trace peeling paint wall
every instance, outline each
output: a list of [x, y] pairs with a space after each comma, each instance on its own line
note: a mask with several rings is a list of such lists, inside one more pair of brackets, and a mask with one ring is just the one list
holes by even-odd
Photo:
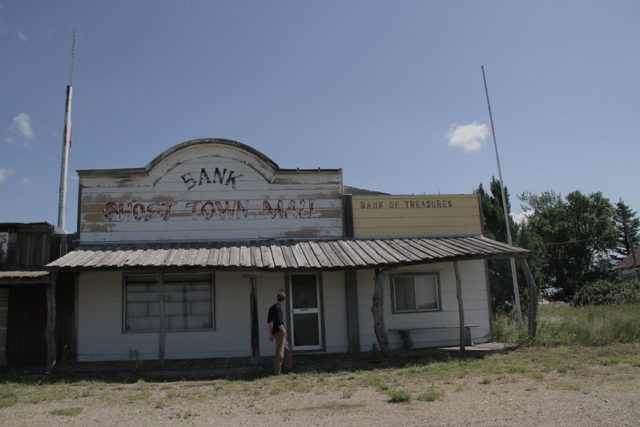
[[340, 170], [280, 170], [241, 147], [212, 143], [186, 146], [162, 158], [149, 169], [81, 171], [80, 229], [80, 242], [189, 240], [340, 237], [342, 233], [342, 207], [341, 202], [342, 176]]

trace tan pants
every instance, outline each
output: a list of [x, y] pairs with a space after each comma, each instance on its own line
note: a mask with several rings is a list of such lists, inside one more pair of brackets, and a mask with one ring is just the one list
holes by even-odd
[[274, 374], [277, 375], [281, 373], [282, 367], [286, 370], [291, 370], [292, 366], [292, 355], [290, 347], [285, 335], [281, 332], [273, 336], [275, 340], [276, 346], [276, 350], [274, 360]]

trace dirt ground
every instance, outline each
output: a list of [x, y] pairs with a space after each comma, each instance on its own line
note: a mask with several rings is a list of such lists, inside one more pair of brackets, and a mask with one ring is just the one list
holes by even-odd
[[341, 425], [367, 426], [482, 425], [524, 425], [637, 426], [640, 419], [640, 367], [615, 365], [571, 373], [552, 372], [532, 377], [523, 375], [469, 376], [424, 384], [410, 376], [404, 384], [407, 390], [437, 389], [440, 396], [436, 401], [419, 401], [415, 390], [409, 402], [391, 404], [388, 392], [361, 383], [357, 374], [323, 374], [322, 378], [284, 377], [280, 380], [269, 378], [242, 383], [205, 381], [158, 383], [139, 382], [131, 384], [103, 383], [75, 385], [79, 392], [68, 398], [30, 403], [19, 403], [0, 409], [0, 424], [5, 425], [178, 425], [251, 426], [299, 425], [310, 426]]

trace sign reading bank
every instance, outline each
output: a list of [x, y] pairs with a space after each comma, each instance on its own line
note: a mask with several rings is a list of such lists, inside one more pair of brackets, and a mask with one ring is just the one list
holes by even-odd
[[340, 237], [342, 233], [342, 208], [341, 201], [342, 175], [340, 169], [317, 169], [311, 170], [281, 169], [273, 161], [254, 149], [238, 142], [218, 139], [205, 139], [185, 142], [166, 151], [143, 168], [79, 171], [81, 189], [80, 208], [80, 238], [82, 242], [242, 239]]

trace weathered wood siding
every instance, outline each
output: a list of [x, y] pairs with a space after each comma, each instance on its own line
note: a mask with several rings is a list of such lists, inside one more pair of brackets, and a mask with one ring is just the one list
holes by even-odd
[[[124, 333], [122, 316], [123, 306], [122, 272], [83, 272], [79, 277], [78, 361], [129, 360], [129, 350], [136, 350], [142, 360], [153, 360], [158, 358], [158, 333]], [[249, 279], [239, 272], [215, 272], [215, 331], [181, 332], [166, 332], [166, 359], [229, 357], [247, 357], [251, 355], [249, 292]], [[323, 273], [324, 321], [327, 352], [347, 352], [347, 344], [343, 277], [339, 272]], [[272, 356], [274, 351], [274, 343], [269, 341], [266, 321], [268, 309], [275, 301], [278, 290], [286, 287], [284, 273], [264, 273], [257, 276], [260, 352], [261, 356]]]
[[324, 327], [326, 339], [326, 351], [329, 353], [340, 353], [348, 351], [347, 321], [346, 304], [346, 295], [344, 283], [344, 272], [322, 272], [323, 293], [324, 299], [323, 303], [324, 323]]
[[67, 253], [71, 248], [75, 234], [54, 234], [54, 227], [47, 223], [1, 223], [0, 228], [0, 269], [5, 270], [37, 269]]
[[352, 196], [352, 207], [355, 237], [391, 237], [478, 235], [482, 233], [480, 212], [477, 195], [431, 195], [427, 196]]
[[342, 235], [341, 191], [342, 179], [341, 170], [281, 170], [250, 152], [236, 146], [213, 143], [200, 144], [186, 146], [171, 153], [146, 169], [124, 170], [81, 171], [80, 230], [80, 242], [238, 239], [334, 237]]
[[[136, 350], [142, 360], [153, 360], [158, 358], [158, 332], [142, 333], [124, 333], [122, 313], [123, 309], [123, 281], [121, 272], [86, 272], [80, 274], [79, 281], [78, 361], [107, 360], [129, 360], [129, 350]], [[251, 355], [249, 315], [249, 289], [247, 281], [239, 273], [219, 272], [215, 274], [215, 330], [187, 332], [183, 331], [167, 332], [165, 340], [165, 359], [205, 358], [216, 357], [245, 357]]]
[[[452, 263], [442, 263], [405, 267], [390, 271], [386, 278], [384, 292], [384, 307], [385, 325], [387, 329], [414, 328], [444, 326], [457, 326], [459, 322], [455, 283], [455, 277]], [[435, 272], [439, 274], [441, 303], [442, 311], [414, 313], [392, 313], [391, 286], [389, 275], [406, 272], [427, 273]], [[488, 342], [490, 338], [490, 322], [483, 260], [459, 262], [462, 284], [466, 324], [476, 324], [480, 327], [470, 329], [474, 342]], [[376, 340], [373, 328], [373, 320], [370, 308], [372, 300], [374, 274], [373, 270], [363, 270], [358, 272], [358, 292], [360, 339], [361, 351], [370, 351]], [[428, 347], [449, 345], [453, 346], [459, 344], [459, 331], [455, 329], [437, 329], [429, 331], [415, 331], [410, 333], [415, 347]], [[395, 332], [388, 333], [392, 348], [400, 348], [402, 344], [399, 334]]]
[[0, 287], [0, 367], [5, 367], [7, 362], [6, 357], [7, 331], [8, 315], [9, 287]]

